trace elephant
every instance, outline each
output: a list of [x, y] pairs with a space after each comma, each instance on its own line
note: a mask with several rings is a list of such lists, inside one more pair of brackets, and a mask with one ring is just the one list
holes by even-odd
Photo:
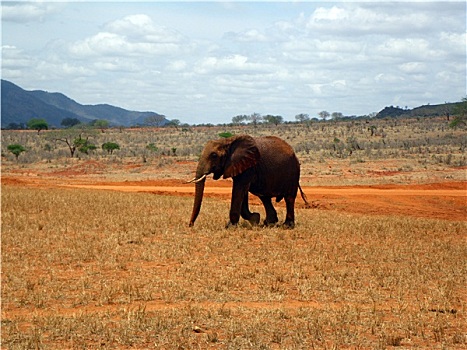
[[280, 138], [275, 136], [254, 137], [247, 135], [237, 135], [231, 137], [208, 141], [203, 150], [198, 163], [195, 177], [187, 183], [196, 183], [193, 208], [189, 226], [193, 226], [199, 214], [203, 197], [206, 176], [212, 173], [214, 181], [220, 178], [232, 178], [233, 182], [229, 220], [226, 227], [235, 226], [239, 223], [240, 216], [254, 225], [258, 225], [260, 221], [260, 213], [250, 212], [248, 202], [248, 192], [259, 197], [266, 211], [266, 217], [264, 221], [264, 226], [275, 225], [278, 221], [277, 213], [272, 203], [271, 199], [275, 197], [277, 203], [284, 199], [286, 204], [286, 218], [283, 224], [285, 228], [294, 228], [295, 223], [294, 206], [298, 189], [300, 189], [301, 195], [306, 204], [308, 204], [305, 194], [299, 184], [300, 170], [300, 165], [294, 151], [290, 145]]

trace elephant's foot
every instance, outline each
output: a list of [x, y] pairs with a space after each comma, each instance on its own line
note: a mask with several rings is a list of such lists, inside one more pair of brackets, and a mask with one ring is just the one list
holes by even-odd
[[273, 215], [273, 216], [268, 217], [263, 221], [264, 226], [275, 226], [279, 220], [278, 219], [277, 215]]
[[294, 221], [286, 220], [283, 224], [282, 226], [286, 229], [293, 229], [294, 227]]
[[238, 224], [238, 221], [237, 223], [233, 223], [230, 221], [229, 220], [225, 227], [227, 229], [232, 228], [236, 228]]
[[251, 225], [255, 226], [259, 225], [260, 221], [260, 214], [255, 212], [254, 214], [253, 212], [248, 220], [249, 221]]
[[272, 227], [276, 226], [276, 225], [278, 221], [272, 221], [264, 220], [263, 223], [264, 226], [267, 227]]

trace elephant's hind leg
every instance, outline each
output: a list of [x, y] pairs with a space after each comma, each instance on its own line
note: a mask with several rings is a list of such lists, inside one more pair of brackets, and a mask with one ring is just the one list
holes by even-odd
[[278, 221], [277, 213], [271, 202], [271, 197], [263, 196], [259, 197], [263, 204], [265, 208], [266, 212], [266, 218], [264, 221], [264, 225], [273, 225], [277, 223]]
[[248, 191], [244, 196], [244, 198], [242, 202], [241, 213], [242, 218], [249, 221], [252, 225], [258, 225], [260, 221], [260, 214], [255, 212], [251, 213], [249, 209], [248, 198]]
[[294, 228], [294, 205], [296, 196], [287, 196], [285, 197], [286, 207], [286, 219], [283, 225], [287, 228]]

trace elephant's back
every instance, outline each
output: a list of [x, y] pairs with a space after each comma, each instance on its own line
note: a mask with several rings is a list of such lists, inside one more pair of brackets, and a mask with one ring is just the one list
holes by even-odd
[[300, 167], [299, 162], [292, 147], [282, 139], [272, 136], [262, 137], [256, 139], [261, 159], [257, 167], [258, 175], [257, 181], [253, 188], [257, 188], [258, 192], [275, 197], [278, 196], [295, 195], [297, 191], [300, 174]]
[[286, 142], [282, 139], [278, 137], [274, 136], [266, 136], [264, 137], [260, 137], [256, 140], [259, 151], [262, 161], [266, 162], [276, 170], [277, 166], [282, 166], [293, 167], [294, 169], [288, 169], [292, 171], [296, 168], [299, 172], [299, 163], [294, 151], [292, 147]]
[[280, 149], [284, 151], [285, 152], [294, 152], [291, 146], [284, 140], [283, 139], [276, 136], [263, 136], [255, 138], [255, 140], [259, 148], [261, 148], [266, 149], [264, 148], [273, 149]]

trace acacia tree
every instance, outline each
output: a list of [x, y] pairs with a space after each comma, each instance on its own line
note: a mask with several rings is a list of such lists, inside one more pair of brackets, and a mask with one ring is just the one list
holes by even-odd
[[104, 119], [96, 119], [91, 122], [90, 125], [91, 126], [95, 128], [100, 129], [102, 133], [105, 133], [105, 128], [106, 130], [109, 126], [109, 121], [108, 121]]
[[18, 144], [10, 144], [12, 145], [8, 145], [7, 148], [11, 153], [15, 155], [16, 160], [18, 161], [18, 158], [21, 153], [26, 151], [26, 150], [22, 145]]
[[91, 143], [90, 138], [97, 130], [90, 129], [80, 124], [77, 128], [71, 128], [69, 129], [56, 131], [47, 135], [47, 139], [56, 142], [62, 142], [66, 144], [68, 148], [70, 153], [70, 157], [73, 158], [77, 150], [88, 155], [89, 151], [97, 149], [95, 145]]
[[178, 129], [178, 127], [179, 127], [181, 123], [180, 120], [176, 119], [173, 119], [169, 121], [166, 125], [171, 127], [175, 127], [173, 128]]
[[120, 149], [120, 147], [118, 143], [111, 142], [107, 142], [102, 145], [102, 149], [107, 151], [109, 155], [110, 154], [113, 154], [113, 151], [116, 150]]
[[275, 116], [276, 115], [267, 115], [263, 117], [263, 121], [264, 119], [267, 123], [277, 125], [282, 123], [283, 121], [283, 117], [279, 115]]
[[81, 135], [79, 137], [73, 140], [74, 145], [77, 147], [80, 152], [87, 154], [89, 154], [89, 151], [95, 150], [97, 147], [89, 141], [89, 136], [86, 137], [86, 139], [82, 138]]
[[38, 132], [38, 133], [42, 130], [48, 130], [48, 124], [45, 119], [33, 118], [27, 122], [28, 129], [37, 130]]

